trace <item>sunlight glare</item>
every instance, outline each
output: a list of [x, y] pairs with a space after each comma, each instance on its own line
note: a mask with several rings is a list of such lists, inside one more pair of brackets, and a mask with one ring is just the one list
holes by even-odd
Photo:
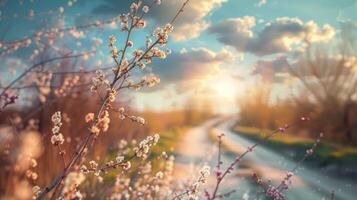
[[236, 94], [237, 90], [235, 82], [231, 80], [225, 80], [217, 83], [215, 83], [214, 88], [216, 92], [219, 97], [232, 100], [236, 98]]

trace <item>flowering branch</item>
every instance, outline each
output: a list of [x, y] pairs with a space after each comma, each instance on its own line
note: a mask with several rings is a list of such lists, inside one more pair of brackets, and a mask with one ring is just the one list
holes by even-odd
[[34, 69], [41, 66], [45, 65], [45, 64], [59, 60], [72, 58], [76, 58], [87, 55], [94, 52], [87, 52], [79, 54], [76, 54], [72, 55], [72, 52], [70, 52], [66, 54], [65, 55], [51, 58], [40, 62], [33, 65], [27, 69], [19, 76], [8, 84], [7, 86], [3, 88], [2, 92], [0, 93], [0, 97], [3, 97], [6, 93], [7, 91], [11, 89], [13, 85], [14, 85], [23, 78], [30, 72]]
[[[114, 71], [115, 76], [110, 84], [104, 78], [101, 73], [97, 74], [98, 75], [94, 80], [92, 90], [96, 90], [101, 85], [107, 87], [106, 95], [102, 102], [101, 106], [96, 115], [95, 119], [92, 124], [89, 132], [77, 149], [73, 155], [69, 162], [62, 172], [42, 191], [38, 194], [37, 199], [43, 199], [49, 192], [60, 184], [64, 179], [81, 156], [83, 152], [87, 147], [90, 141], [94, 137], [98, 136], [101, 131], [105, 132], [108, 128], [109, 124], [109, 114], [107, 109], [111, 107], [110, 104], [114, 101], [117, 92], [116, 85], [121, 78], [125, 80], [129, 72], [136, 66], [138, 61], [140, 61], [145, 58], [150, 61], [152, 57], [161, 55], [161, 52], [156, 49], [153, 53], [152, 51], [155, 45], [160, 43], [162, 44], [166, 44], [167, 34], [172, 31], [172, 25], [166, 26], [165, 29], [160, 29], [154, 34], [157, 36], [157, 40], [139, 57], [135, 63], [135, 57], [129, 65], [123, 66], [125, 53], [127, 48], [131, 46], [129, 42], [129, 38], [132, 30], [137, 23], [134, 23], [135, 17], [139, 4], [132, 4], [131, 18], [131, 25], [128, 31], [127, 37], [125, 45], [122, 56], [119, 62], [114, 59], [117, 63], [117, 67]], [[184, 7], [189, 0], [187, 0], [182, 6], [178, 12], [181, 13]], [[114, 47], [114, 41], [111, 37], [110, 42], [110, 47]], [[171, 22], [173, 23], [177, 18], [178, 14], [177, 13]], [[124, 25], [128, 22], [124, 17], [123, 21]], [[117, 52], [112, 50], [112, 55], [116, 58], [115, 54], [113, 52]], [[149, 55], [150, 52], [153, 55]], [[127, 29], [125, 27], [124, 31]]]
[[306, 159], [308, 157], [312, 155], [314, 151], [314, 150], [320, 142], [322, 137], [323, 137], [323, 133], [320, 133], [319, 137], [317, 138], [311, 148], [306, 150], [306, 152], [303, 157], [299, 160], [291, 171], [287, 172], [285, 176], [278, 186], [274, 186], [271, 184], [265, 183], [258, 177], [256, 173], [253, 174], [253, 178], [255, 179], [255, 182], [263, 188], [263, 192], [257, 192], [257, 196], [260, 194], [265, 193], [266, 196], [275, 200], [284, 200], [286, 199], [283, 193], [284, 190], [288, 190], [289, 189], [289, 185], [291, 182], [291, 178], [293, 177], [297, 170]]
[[[229, 165], [223, 173], [222, 173], [219, 171], [216, 172], [217, 175], [216, 182], [214, 189], [211, 195], [210, 196], [208, 192], [207, 194], [207, 199], [209, 200], [213, 200], [218, 198], [218, 194], [217, 193], [222, 182], [226, 175], [227, 175], [233, 171], [234, 170], [234, 166], [238, 164], [242, 159], [244, 157], [248, 154], [252, 152], [257, 146], [261, 144], [261, 142], [257, 142], [259, 143], [256, 143], [252, 146], [251, 147], [247, 147], [246, 151], [244, 151], [241, 155], [237, 156], [233, 162]], [[292, 124], [290, 125], [286, 125], [275, 130], [270, 134], [266, 136], [261, 140], [263, 141], [267, 140], [272, 137], [281, 132], [285, 132], [288, 128], [290, 128], [296, 124]], [[301, 121], [306, 121], [309, 119], [302, 116]]]

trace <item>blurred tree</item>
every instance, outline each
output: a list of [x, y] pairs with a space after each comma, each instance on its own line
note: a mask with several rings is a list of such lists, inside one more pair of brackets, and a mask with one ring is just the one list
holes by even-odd
[[192, 95], [187, 99], [184, 110], [185, 120], [185, 124], [190, 125], [195, 125], [199, 123], [208, 118], [212, 117], [214, 113], [213, 108], [212, 102], [209, 99], [200, 97], [198, 96]]
[[[353, 141], [353, 136], [356, 132], [357, 116], [357, 74], [356, 41], [347, 30], [341, 32], [341, 40], [338, 45], [337, 52], [328, 50], [319, 46], [315, 47], [310, 46], [299, 61], [289, 66], [289, 70], [291, 74], [299, 79], [306, 90], [311, 94], [310, 103], [314, 103], [314, 118], [317, 117], [316, 126], [322, 127], [331, 133], [344, 133], [345, 140], [350, 143]], [[306, 93], [305, 90], [301, 92]]]
[[273, 128], [273, 123], [274, 119], [272, 117], [272, 107], [269, 102], [270, 102], [271, 92], [271, 87], [269, 84], [264, 86], [258, 86], [254, 88], [249, 91], [248, 95], [239, 101], [240, 109], [240, 115], [241, 119], [240, 123], [243, 125], [252, 126], [265, 129], [268, 128]]

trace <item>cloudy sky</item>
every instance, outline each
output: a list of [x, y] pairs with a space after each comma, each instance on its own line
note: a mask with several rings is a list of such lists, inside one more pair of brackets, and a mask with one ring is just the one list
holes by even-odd
[[[247, 91], [259, 82], [269, 82], [275, 86], [275, 94], [278, 95], [289, 89], [283, 80], [287, 62], [303, 52], [308, 44], [322, 44], [329, 45], [335, 42], [341, 32], [341, 28], [345, 26], [357, 28], [357, 0], [191, 0], [184, 12], [174, 25], [175, 29], [168, 46], [174, 51], [167, 59], [156, 61], [146, 70], [158, 74], [161, 79], [160, 85], [156, 88], [139, 92], [134, 95], [133, 106], [140, 108], [149, 108], [157, 110], [180, 107], [185, 104], [185, 100], [192, 95], [199, 101], [213, 100], [219, 111], [231, 111], [233, 105], [240, 96], [244, 96]], [[127, 0], [50, 0], [5, 0], [1, 2], [0, 40], [11, 41], [29, 36], [40, 30], [48, 30], [55, 27], [61, 28], [86, 25], [98, 20], [110, 19], [128, 11], [131, 1]], [[82, 51], [90, 49], [93, 43], [103, 40], [96, 46], [97, 54], [90, 60], [95, 64], [105, 64], [108, 59], [107, 38], [112, 34], [117, 36], [120, 43], [121, 35], [118, 24], [109, 24], [105, 28], [85, 30], [83, 34], [77, 38], [67, 41], [66, 47]], [[171, 19], [184, 0], [162, 0], [162, 5], [152, 9], [148, 16], [148, 27], [145, 31], [134, 34], [133, 41], [137, 41], [137, 45], [143, 42], [146, 34], [153, 30], [155, 25], [162, 25]], [[29, 56], [35, 47], [14, 52], [0, 58], [0, 64], [16, 60], [20, 64], [26, 63]], [[54, 43], [59, 47], [63, 44]], [[144, 0], [145, 4], [151, 0]]]

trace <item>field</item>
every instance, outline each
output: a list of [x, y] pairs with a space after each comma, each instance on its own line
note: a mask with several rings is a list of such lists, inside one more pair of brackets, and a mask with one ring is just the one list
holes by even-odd
[[216, 200], [220, 199], [243, 200], [355, 200], [357, 184], [357, 20], [357, 4], [355, 0], [302, 0], [298, 1], [274, 0], [239, 1], [235, 0], [49, 0], [0, 0], [0, 200], [80, 200], [85, 199], [102, 200]]

